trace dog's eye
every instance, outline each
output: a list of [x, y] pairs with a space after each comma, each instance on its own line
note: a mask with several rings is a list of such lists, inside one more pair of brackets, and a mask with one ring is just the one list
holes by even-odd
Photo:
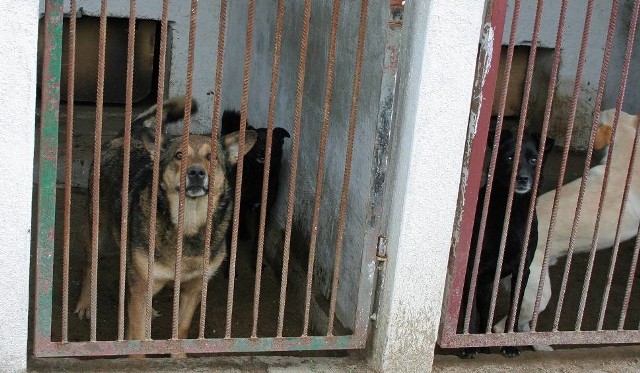
[[206, 155], [206, 159], [210, 161], [211, 159], [211, 153], [209, 153]]
[[536, 164], [537, 160], [537, 158], [531, 158], [530, 161], [531, 164]]
[[176, 152], [175, 157], [175, 158], [179, 160], [182, 159], [182, 153], [183, 152], [180, 151]]
[[507, 159], [508, 162], [512, 162], [513, 160], [513, 156], [508, 156]]

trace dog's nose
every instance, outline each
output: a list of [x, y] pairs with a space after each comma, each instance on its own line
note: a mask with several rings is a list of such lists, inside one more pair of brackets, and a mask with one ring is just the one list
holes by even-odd
[[517, 182], [520, 183], [528, 183], [530, 179], [529, 176], [517, 176], [516, 179]]
[[193, 180], [204, 180], [206, 176], [206, 171], [203, 166], [197, 165], [195, 165], [188, 168], [187, 173], [188, 177]]

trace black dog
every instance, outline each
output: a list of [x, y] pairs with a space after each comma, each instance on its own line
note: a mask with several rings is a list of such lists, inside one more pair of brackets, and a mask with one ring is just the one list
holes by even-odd
[[[528, 135], [523, 139], [518, 165], [514, 167], [516, 140], [509, 130], [503, 130], [501, 134], [489, 205], [476, 286], [475, 300], [472, 308], [470, 333], [485, 333], [487, 328], [493, 284], [502, 235], [512, 170], [516, 172], [516, 182], [500, 279], [511, 276], [511, 290], [515, 288], [523, 247], [527, 220], [531, 199], [540, 142], [540, 135]], [[479, 193], [473, 233], [467, 270], [467, 275], [463, 297], [463, 313], [466, 308], [466, 302], [468, 297], [472, 270], [475, 257], [483, 204], [486, 192], [486, 186], [482, 186]], [[529, 274], [529, 266], [534, 256], [538, 238], [537, 217], [534, 211], [527, 249], [522, 284], [518, 298], [520, 305]], [[511, 357], [519, 355], [518, 347], [506, 346], [500, 349], [504, 356]], [[462, 358], [473, 358], [478, 353], [478, 348], [465, 348], [462, 353]], [[545, 145], [545, 154], [549, 153], [555, 142], [547, 137]], [[513, 306], [513, 296], [509, 296], [509, 315]], [[489, 133], [489, 147], [493, 146], [493, 133]], [[520, 317], [517, 313], [515, 321]]]
[[[262, 202], [262, 190], [266, 149], [267, 128], [255, 128], [247, 124], [247, 130], [254, 130], [257, 134], [257, 139], [255, 145], [245, 156], [243, 162], [243, 173], [240, 210], [239, 237], [244, 239], [249, 237], [250, 231], [257, 237], [260, 207]], [[279, 186], [280, 172], [284, 140], [291, 136], [285, 128], [275, 127], [272, 134], [272, 140], [270, 166], [266, 206], [268, 214], [276, 200]], [[224, 110], [221, 122], [221, 132], [222, 136], [239, 130], [241, 121], [240, 112]], [[254, 264], [257, 258], [257, 248], [254, 244], [253, 251]], [[230, 250], [231, 232], [229, 230], [227, 246]]]

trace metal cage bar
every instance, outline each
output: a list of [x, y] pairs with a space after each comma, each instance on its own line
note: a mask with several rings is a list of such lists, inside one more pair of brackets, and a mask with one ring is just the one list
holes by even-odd
[[[537, 328], [539, 314], [546, 306], [549, 296], [542, 294], [548, 274], [552, 243], [560, 197], [566, 172], [579, 99], [583, 91], [581, 87], [589, 42], [589, 35], [596, 2], [589, 0], [586, 4], [585, 20], [577, 57], [575, 79], [568, 109], [558, 109], [555, 96], [558, 85], [561, 52], [565, 47], [564, 30], [568, 15], [568, 1], [563, 1], [560, 7], [550, 72], [547, 76], [550, 82], [545, 88], [545, 109], [541, 127], [541, 142], [535, 167], [532, 202], [529, 208], [523, 235], [524, 239], [523, 251], [527, 250], [537, 194], [540, 183], [546, 136], [551, 130], [552, 117], [567, 116], [565, 136], [556, 189], [549, 192], [553, 198], [550, 223], [544, 241], [539, 243], [537, 257], [542, 259], [542, 272], [532, 272], [537, 290], [536, 298], [527, 298], [527, 307], [532, 307], [533, 315], [528, 329], [516, 330], [518, 302], [526, 264], [523, 257], [519, 262], [515, 288], [511, 287], [510, 304], [514, 305], [498, 325], [493, 326], [493, 315], [497, 312], [498, 286], [502, 276], [501, 268], [508, 229], [511, 198], [508, 199], [496, 271], [493, 277], [491, 301], [486, 330], [470, 333], [471, 310], [473, 306], [484, 228], [487, 223], [486, 209], [493, 179], [497, 151], [495, 145], [489, 158], [484, 137], [488, 128], [492, 107], [480, 105], [487, 95], [493, 100], [502, 35], [506, 14], [506, 4], [494, 0], [488, 4], [476, 71], [475, 93], [472, 101], [468, 143], [465, 152], [463, 177], [461, 181], [458, 218], [454, 232], [445, 302], [439, 342], [441, 346], [451, 348], [494, 346], [513, 346], [539, 344], [601, 344], [638, 343], [639, 332], [633, 325], [625, 330], [627, 311], [633, 299], [631, 294], [636, 278], [640, 240], [636, 240], [629, 265], [623, 264], [618, 265], [621, 241], [630, 237], [628, 232], [622, 239], [622, 221], [629, 202], [631, 186], [635, 175], [638, 134], [628, 141], [629, 162], [617, 174], [618, 180], [623, 177], [624, 186], [607, 191], [609, 175], [615, 146], [616, 130], [620, 119], [637, 22], [640, 14], [639, 2], [634, 2], [629, 26], [622, 31], [628, 33], [620, 81], [617, 87], [616, 103], [606, 157], [602, 164], [604, 172], [601, 194], [587, 202], [599, 209], [589, 218], [596, 223], [586, 265], [586, 275], [581, 279], [576, 325], [572, 330], [558, 330], [567, 288], [572, 256], [596, 134], [613, 45], [620, 2], [613, 1], [606, 38], [599, 82], [594, 103], [595, 107], [582, 180], [579, 194], [574, 219], [568, 225], [572, 228], [557, 306], [549, 327]], [[604, 219], [603, 210], [605, 193], [620, 194], [621, 201], [615, 212], [617, 219], [613, 222], [615, 229], [607, 240], [613, 243], [600, 291], [597, 295], [593, 295], [591, 276], [594, 267], [596, 250], [605, 248], [598, 245], [600, 219]], [[538, 39], [542, 27], [543, 0], [538, 0], [533, 25], [533, 35], [529, 51], [523, 95], [513, 162], [517, 165], [523, 133], [528, 120], [527, 113], [534, 69], [536, 69], [536, 51], [541, 44]], [[520, 2], [515, 0], [498, 112], [494, 142], [498, 142], [503, 123], [505, 100], [511, 72], [514, 44], [520, 13]], [[476, 207], [486, 152], [488, 161], [487, 190], [481, 219], [477, 247], [470, 248], [472, 230], [476, 220]], [[614, 274], [618, 275], [622, 265], [626, 281], [623, 296], [615, 305], [621, 304], [620, 309], [614, 308], [611, 300]], [[591, 316], [596, 317], [594, 330], [583, 330], [582, 319], [587, 312], [587, 298], [597, 297], [598, 307]], [[494, 48], [488, 48], [486, 29], [499, 31], [491, 41]], [[471, 284], [468, 293], [464, 293], [465, 276], [471, 276]], [[468, 265], [470, 251], [476, 249], [476, 260]], [[509, 194], [513, 195], [515, 175], [511, 174]], [[605, 327], [605, 320], [617, 322], [617, 328]], [[502, 333], [495, 327], [506, 320], [505, 329]], [[611, 312], [619, 314], [619, 318], [609, 320]]]
[[[177, 235], [175, 267], [169, 268], [154, 266], [162, 238], [158, 226], [162, 207], [158, 203], [163, 187], [161, 159], [167, 129], [162, 125], [172, 113], [164, 105], [170, 40], [169, 25], [169, 0], [163, 0], [155, 51], [157, 88], [155, 95], [155, 125], [149, 117], [151, 145], [145, 142], [150, 160], [143, 171], [150, 174], [150, 196], [141, 202], [148, 203], [149, 220], [142, 223], [148, 231], [148, 247], [143, 247], [148, 259], [144, 264], [147, 282], [142, 285], [141, 319], [144, 329], [135, 330], [139, 339], [129, 339], [127, 302], [133, 295], [129, 292], [131, 270], [140, 270], [131, 264], [130, 245], [135, 233], [132, 224], [138, 224], [129, 206], [141, 198], [135, 193], [137, 170], [133, 155], [139, 145], [139, 123], [134, 117], [137, 106], [133, 95], [138, 53], [136, 0], [130, 0], [126, 44], [126, 80], [122, 140], [117, 156], [122, 158], [120, 199], [116, 207], [121, 224], [115, 244], [119, 243], [116, 297], [114, 308], [115, 337], [111, 340], [103, 339], [98, 307], [102, 307], [102, 279], [101, 234], [107, 227], [104, 220], [111, 210], [104, 211], [105, 190], [100, 191], [100, 184], [112, 169], [101, 170], [100, 164], [107, 146], [103, 139], [109, 132], [110, 107], [103, 98], [109, 83], [107, 67], [112, 33], [108, 0], [99, 2], [98, 53], [95, 131], [93, 135], [93, 168], [90, 176], [89, 245], [89, 338], [83, 341], [72, 341], [69, 318], [70, 252], [73, 245], [71, 221], [75, 68], [76, 54], [76, 0], [70, 0], [69, 70], [67, 80], [67, 123], [64, 185], [65, 189], [61, 247], [62, 260], [61, 341], [52, 341], [53, 289], [58, 124], [63, 8], [63, 0], [47, 0], [45, 12], [45, 46], [43, 69], [38, 200], [38, 225], [34, 354], [39, 357], [248, 352], [361, 349], [365, 346], [374, 291], [375, 274], [369, 273], [375, 260], [375, 247], [363, 247], [353, 331], [336, 337], [334, 333], [343, 241], [347, 227], [348, 197], [353, 154], [359, 150], [356, 135], [365, 57], [365, 41], [371, 34], [367, 27], [367, 17], [372, 8], [367, 0], [359, 2], [360, 12], [351, 101], [349, 121], [345, 128], [348, 134], [340, 203], [335, 259], [331, 281], [332, 292], [327, 307], [329, 322], [327, 335], [311, 336], [312, 292], [315, 273], [313, 256], [307, 262], [306, 290], [301, 297], [301, 337], [284, 337], [285, 311], [288, 294], [289, 256], [296, 186], [296, 171], [303, 121], [304, 88], [311, 31], [312, 0], [304, 0], [293, 130], [293, 142], [286, 216], [282, 278], [277, 306], [277, 330], [274, 337], [258, 334], [260, 310], [263, 253], [265, 244], [271, 151], [278, 108], [278, 82], [284, 30], [286, 0], [278, 0], [273, 47], [273, 64], [267, 124], [264, 174], [260, 175], [263, 187], [258, 228], [258, 254], [253, 299], [253, 324], [250, 338], [237, 337], [232, 333], [235, 271], [239, 226], [243, 160], [239, 156], [236, 167], [235, 189], [230, 261], [224, 337], [214, 338], [207, 336], [207, 296], [209, 275], [203, 269], [199, 325], [196, 339], [185, 338], [180, 318], [181, 289], [190, 279], [184, 279], [183, 252], [186, 246], [186, 190], [187, 156], [180, 157], [177, 217], [174, 223]], [[363, 229], [365, 246], [375, 242], [382, 231], [381, 205], [384, 176], [379, 165], [387, 159], [401, 28], [402, 6], [394, 2], [389, 20], [383, 78], [379, 99], [381, 106], [377, 126], [379, 142], [375, 144], [375, 159], [371, 171], [375, 178], [370, 187], [371, 205], [367, 211], [368, 224]], [[317, 183], [313, 221], [315, 228], [310, 247], [318, 245], [317, 227], [319, 223], [326, 155], [329, 151], [330, 116], [342, 17], [350, 13], [342, 11], [341, 0], [334, 0], [331, 12], [331, 26], [322, 116], [321, 159], [317, 165]], [[214, 157], [220, 150], [220, 130], [225, 42], [229, 1], [221, 0], [219, 17], [217, 55], [214, 80], [209, 188], [214, 190]], [[198, 1], [192, 0], [190, 6], [183, 125], [181, 134], [172, 139], [183, 155], [188, 153], [192, 119]], [[173, 278], [165, 283], [174, 285], [171, 299], [172, 319], [166, 326], [171, 333], [168, 339], [152, 339], [152, 321], [154, 317], [155, 276], [166, 276], [167, 271]], [[258, 3], [252, 0], [249, 4], [244, 62], [238, 152], [242, 155], [250, 101], [249, 93], [251, 74], [255, 8]], [[213, 231], [216, 227], [214, 197], [208, 195], [202, 268], [209, 268]]]

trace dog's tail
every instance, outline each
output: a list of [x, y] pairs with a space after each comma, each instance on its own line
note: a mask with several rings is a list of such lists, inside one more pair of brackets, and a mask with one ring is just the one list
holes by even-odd
[[[184, 96], [177, 96], [164, 101], [162, 109], [162, 124], [174, 122], [183, 119], [184, 117], [186, 106], [186, 100]], [[138, 125], [138, 126], [146, 128], [155, 128], [157, 111], [157, 105], [154, 105], [147, 110], [136, 117], [134, 121], [134, 126]], [[196, 100], [191, 100], [191, 114], [197, 113], [198, 109], [198, 105]]]
[[[152, 153], [155, 145], [155, 136], [157, 109], [157, 105], [153, 105], [148, 110], [137, 116], [132, 124], [132, 137], [141, 141], [147, 150]], [[183, 119], [186, 111], [186, 100], [184, 96], [179, 96], [168, 99], [164, 102], [162, 108], [162, 124], [163, 134], [166, 130], [165, 124], [178, 121]], [[191, 106], [191, 113], [194, 114], [198, 111], [198, 105], [196, 101], [192, 99]], [[165, 136], [161, 135], [160, 141], [161, 149], [165, 147]]]

